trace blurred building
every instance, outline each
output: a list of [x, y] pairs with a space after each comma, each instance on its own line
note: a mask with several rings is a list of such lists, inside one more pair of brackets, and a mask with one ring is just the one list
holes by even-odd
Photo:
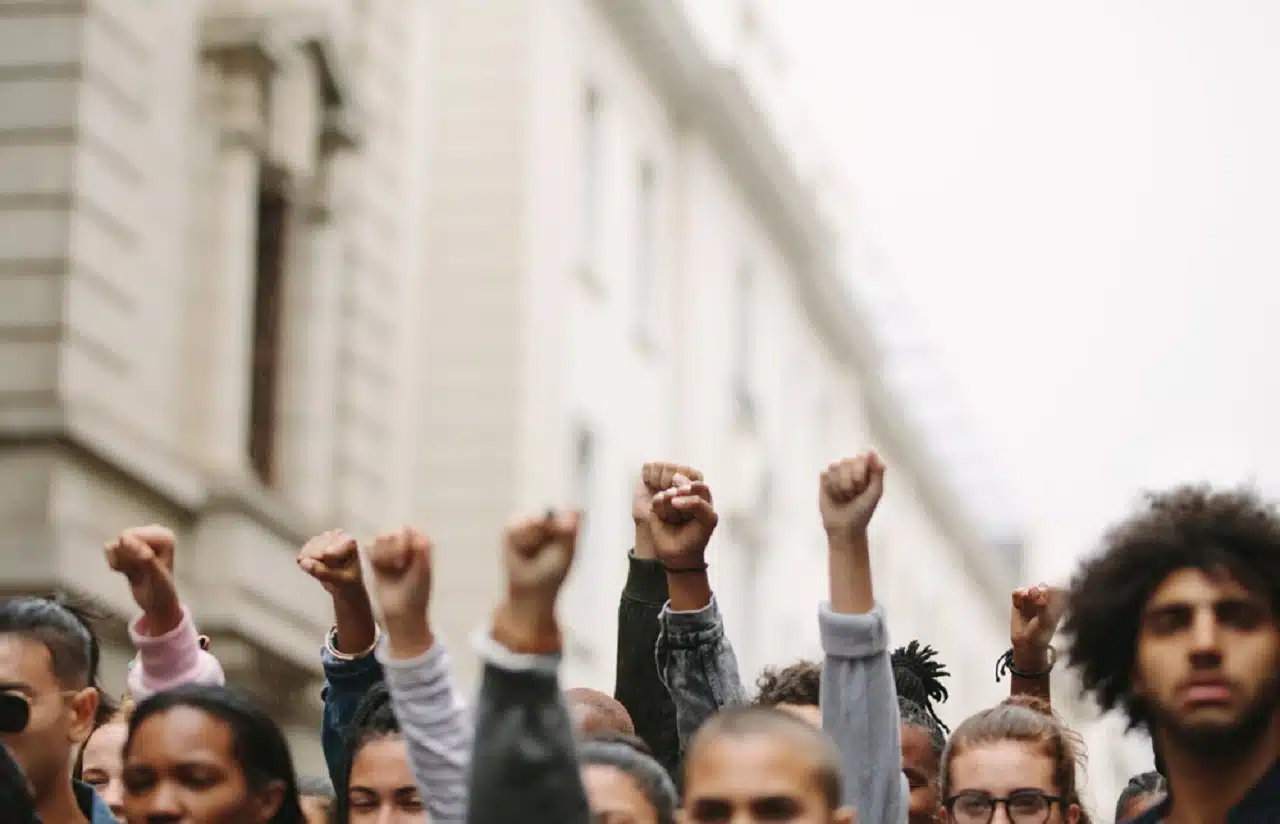
[[[267, 696], [298, 747], [303, 772], [318, 772], [318, 644], [330, 620], [327, 597], [292, 564], [306, 536], [338, 524], [362, 536], [412, 520], [439, 543], [434, 618], [468, 682], [476, 666], [462, 648], [500, 594], [499, 529], [509, 513], [573, 500], [591, 513], [567, 600], [568, 683], [611, 687], [616, 605], [631, 539], [629, 494], [643, 460], [676, 457], [705, 470], [723, 516], [710, 563], [746, 673], [818, 652], [815, 605], [825, 594], [825, 547], [816, 508], [817, 473], [828, 461], [876, 443], [891, 463], [888, 494], [875, 524], [877, 592], [890, 608], [896, 641], [918, 637], [940, 648], [954, 673], [952, 719], [993, 701], [1003, 690], [988, 673], [1007, 642], [1007, 596], [1019, 573], [1009, 534], [991, 532], [904, 407], [877, 330], [849, 289], [853, 261], [809, 182], [797, 172], [756, 85], [708, 47], [678, 0], [422, 3], [399, 0], [210, 0], [146, 5], [125, 0], [0, 7], [0, 516], [0, 585], [12, 592], [66, 587], [97, 597], [121, 619], [132, 608], [125, 587], [102, 564], [100, 544], [125, 526], [158, 520], [181, 530], [179, 582], [231, 676]], [[105, 666], [118, 686], [128, 647], [117, 634]]]

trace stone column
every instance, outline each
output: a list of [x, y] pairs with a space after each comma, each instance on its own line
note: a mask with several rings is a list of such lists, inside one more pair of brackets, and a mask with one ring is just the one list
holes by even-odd
[[280, 432], [278, 479], [281, 491], [310, 518], [325, 522], [334, 514], [334, 462], [337, 428], [338, 371], [343, 253], [337, 202], [350, 141], [338, 129], [326, 128], [320, 137], [320, 151], [317, 172], [304, 200], [288, 275], [285, 311], [287, 322], [280, 401]]
[[265, 125], [266, 81], [274, 65], [265, 50], [242, 45], [209, 55], [217, 66], [214, 99], [218, 138], [207, 201], [203, 271], [199, 272], [200, 287], [192, 315], [199, 372], [191, 377], [200, 402], [195, 411], [198, 435], [194, 446], [209, 470], [219, 475], [236, 477], [248, 474], [248, 435], [252, 358], [252, 329], [256, 261], [258, 196]]

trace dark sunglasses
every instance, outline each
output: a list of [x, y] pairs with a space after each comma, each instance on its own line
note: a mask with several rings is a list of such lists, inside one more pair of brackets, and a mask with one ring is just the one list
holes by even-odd
[[25, 730], [30, 720], [30, 705], [27, 699], [19, 693], [11, 692], [2, 692], [0, 696], [0, 734], [17, 734]]

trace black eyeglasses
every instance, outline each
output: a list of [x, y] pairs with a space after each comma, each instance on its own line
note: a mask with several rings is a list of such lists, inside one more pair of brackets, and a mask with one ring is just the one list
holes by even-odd
[[25, 730], [30, 720], [30, 702], [18, 692], [0, 692], [0, 734], [17, 734]]
[[1061, 804], [1061, 798], [1032, 790], [1021, 790], [1003, 798], [994, 797], [986, 793], [973, 791], [963, 792], [945, 800], [944, 805], [957, 824], [989, 824], [993, 820], [996, 807], [1003, 804], [1007, 815], [1012, 824], [1046, 824], [1054, 803]]

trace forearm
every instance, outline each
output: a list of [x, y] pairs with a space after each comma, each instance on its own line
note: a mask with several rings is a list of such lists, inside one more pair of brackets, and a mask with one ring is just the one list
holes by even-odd
[[[1033, 649], [1025, 649], [1014, 647], [1011, 654], [1010, 694], [1014, 696], [1030, 696], [1051, 703], [1051, 653], [1047, 648]], [[1030, 674], [1037, 673], [1035, 677], [1017, 674], [1018, 672]]]
[[657, 759], [675, 779], [679, 776], [680, 748], [675, 705], [663, 682], [656, 660], [655, 651], [660, 631], [660, 617], [668, 596], [666, 578], [660, 561], [642, 558], [636, 551], [629, 559], [628, 577], [619, 603], [615, 691], [614, 696], [627, 710], [634, 722], [636, 733], [653, 751]]
[[830, 604], [832, 611], [841, 614], [865, 614], [871, 612], [875, 605], [870, 562], [868, 538], [865, 531], [853, 536], [828, 535]]
[[400, 723], [415, 781], [433, 822], [452, 824], [465, 820], [467, 805], [467, 769], [470, 762], [473, 740], [471, 724], [452, 678], [447, 652], [440, 645], [434, 645], [415, 656], [399, 657], [389, 632], [387, 641], [379, 647], [377, 655], [383, 667], [396, 716]]
[[571, 719], [562, 699], [556, 673], [559, 662], [559, 633], [552, 620], [528, 624], [518, 618], [522, 610], [506, 605], [495, 613], [493, 630], [477, 639], [477, 650], [486, 662], [476, 714], [475, 741], [470, 773], [468, 821], [474, 824], [504, 824], [513, 820], [533, 824], [587, 824], [591, 819], [576, 757]]
[[677, 728], [682, 751], [705, 721], [724, 708], [747, 703], [747, 694], [742, 684], [736, 655], [724, 631], [722, 620], [715, 601], [711, 599], [703, 609], [684, 612], [672, 610], [672, 604], [662, 611], [659, 637], [655, 652], [658, 668], [674, 703]]
[[369, 651], [377, 638], [377, 626], [371, 602], [362, 584], [357, 584], [346, 591], [333, 596], [333, 608], [336, 631], [336, 647], [338, 652], [348, 655], [356, 655]]

